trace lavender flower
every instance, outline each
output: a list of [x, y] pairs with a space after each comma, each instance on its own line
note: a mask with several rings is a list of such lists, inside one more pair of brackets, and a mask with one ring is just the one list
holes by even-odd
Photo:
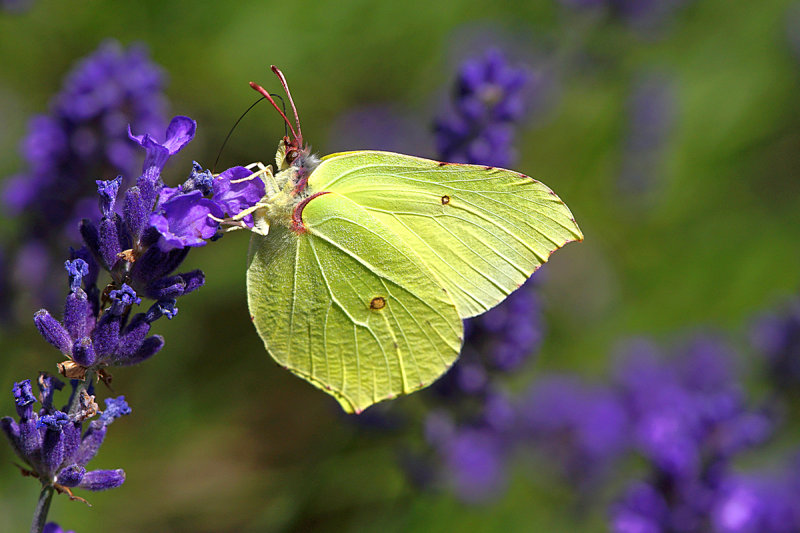
[[498, 306], [475, 318], [466, 323], [465, 344], [471, 349], [475, 349], [483, 355], [489, 367], [505, 372], [511, 372], [520, 368], [539, 348], [544, 334], [540, 298], [536, 289], [536, 283], [532, 277]]
[[[505, 484], [507, 457], [516, 444], [517, 414], [514, 403], [504, 390], [497, 376], [518, 370], [538, 349], [542, 335], [539, 300], [531, 280], [513, 293], [501, 304], [479, 317], [465, 322], [465, 345], [458, 362], [433, 388], [429, 396], [439, 407], [428, 417], [425, 433], [434, 455], [439, 457], [440, 466], [433, 478], [443, 478], [463, 501], [473, 503], [489, 500], [501, 492]], [[511, 67], [499, 51], [491, 50], [483, 57], [465, 62], [459, 74], [452, 109], [437, 120], [435, 126], [440, 159], [477, 164], [508, 165], [512, 158], [513, 124], [521, 120], [530, 106], [530, 88], [536, 88], [540, 81], [528, 69]]]
[[538, 88], [542, 82], [539, 76], [523, 67], [511, 67], [500, 50], [490, 50], [484, 57], [468, 60], [461, 67], [451, 109], [435, 121], [436, 144], [441, 158], [446, 161], [491, 165], [505, 167], [510, 166], [514, 159], [512, 145], [514, 134], [514, 125], [524, 117], [528, 106], [531, 88]]
[[718, 505], [716, 499], [731, 476], [731, 462], [737, 455], [762, 443], [771, 435], [773, 423], [766, 413], [749, 408], [732, 371], [734, 356], [725, 345], [713, 337], [698, 336], [682, 349], [673, 361], [667, 362], [650, 343], [639, 341], [630, 345], [618, 372], [617, 383], [631, 415], [633, 448], [649, 462], [648, 480], [635, 482], [623, 498], [612, 508], [612, 524], [616, 532], [651, 531], [679, 531], [696, 532], [707, 531], [709, 522]]
[[747, 533], [751, 532], [770, 533], [780, 533], [800, 530], [800, 491], [795, 477], [798, 472], [790, 470], [781, 474], [763, 473], [731, 476], [724, 481], [715, 495], [711, 518], [715, 531], [722, 533]]
[[584, 383], [575, 376], [552, 374], [538, 378], [517, 403], [520, 420], [520, 434], [532, 447], [546, 457], [549, 464], [557, 464], [576, 485], [589, 485], [601, 479], [630, 447], [628, 414], [619, 398], [609, 389]]
[[445, 467], [451, 485], [459, 497], [464, 501], [470, 503], [484, 502], [500, 495], [506, 483], [506, 457], [503, 440], [493, 431], [482, 428], [467, 427], [460, 430], [444, 443], [441, 451], [446, 459]]
[[28, 167], [20, 173], [8, 179], [2, 192], [2, 200], [8, 212], [21, 218], [21, 234], [19, 242], [42, 251], [33, 262], [20, 252], [18, 270], [24, 273], [39, 268], [41, 275], [21, 277], [31, 291], [40, 295], [49, 288], [46, 280], [53, 278], [58, 267], [55, 258], [62, 252], [64, 243], [76, 242], [78, 223], [84, 217], [95, 217], [93, 191], [88, 177], [115, 175], [132, 176], [140, 159], [133, 144], [127, 138], [124, 127], [131, 122], [138, 130], [151, 131], [163, 129], [165, 101], [163, 94], [164, 76], [161, 70], [149, 60], [147, 53], [142, 47], [123, 48], [110, 40], [81, 62], [67, 75], [62, 91], [52, 99], [49, 113], [31, 118], [28, 134], [21, 148]]
[[751, 330], [751, 343], [764, 358], [767, 365], [769, 376], [781, 391], [792, 391], [800, 381], [800, 301], [795, 300], [787, 305], [785, 309], [765, 314], [757, 319]]
[[[125, 473], [121, 470], [86, 470], [86, 465], [97, 453], [105, 437], [109, 425], [117, 418], [130, 412], [123, 396], [106, 400], [106, 409], [100, 418], [89, 423], [87, 430], [83, 433], [83, 423], [97, 414], [97, 407], [92, 396], [84, 391], [77, 401], [71, 402], [76, 408], [58, 410], [53, 407], [53, 398], [55, 391], [62, 389], [64, 384], [56, 378], [43, 374], [38, 379], [42, 408], [34, 410], [35, 399], [29, 379], [15, 384], [13, 389], [19, 422], [8, 416], [0, 420], [0, 426], [19, 457], [29, 469], [26, 473], [35, 477], [45, 486], [54, 486], [57, 490], [71, 494], [71, 488], [78, 488], [94, 491], [104, 490], [117, 487], [125, 481]], [[73, 396], [75, 395], [77, 382], [73, 381]]]
[[[99, 224], [84, 218], [80, 229], [85, 244], [65, 264], [69, 279], [70, 292], [65, 303], [63, 319], [59, 322], [45, 309], [38, 311], [33, 319], [41, 335], [69, 359], [58, 366], [65, 377], [82, 379], [88, 370], [98, 371], [101, 377], [108, 379], [106, 367], [137, 364], [151, 357], [163, 347], [165, 341], [159, 335], [148, 336], [151, 324], [163, 316], [172, 319], [177, 312], [177, 299], [201, 287], [205, 278], [200, 270], [173, 274], [187, 255], [190, 248], [207, 244], [205, 240], [214, 237], [225, 213], [233, 216], [256, 203], [264, 194], [264, 183], [242, 167], [233, 167], [215, 179], [195, 166], [183, 187], [169, 188], [164, 186], [160, 173], [170, 157], [182, 149], [194, 136], [196, 125], [190, 118], [178, 116], [169, 123], [163, 142], [148, 134], [129, 136], [147, 151], [142, 172], [135, 185], [125, 191], [121, 216], [116, 210], [122, 178], [97, 182], [101, 217]], [[108, 271], [112, 282], [101, 292], [97, 284], [100, 269]], [[142, 296], [156, 301], [146, 311], [133, 314], [131, 310], [140, 304]], [[205, 198], [213, 191], [219, 192], [219, 199]]]

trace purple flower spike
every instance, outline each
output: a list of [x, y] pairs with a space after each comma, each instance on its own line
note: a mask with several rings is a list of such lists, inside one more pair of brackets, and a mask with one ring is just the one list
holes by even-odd
[[[264, 197], [265, 191], [265, 186], [263, 181], [251, 171], [243, 167], [239, 166], [228, 169], [220, 174], [218, 178], [213, 181], [213, 187], [214, 199], [229, 216], [234, 216], [240, 212], [254, 205]], [[252, 216], [248, 214], [246, 223], [252, 227]]]
[[[150, 61], [145, 50], [136, 46], [125, 48], [114, 42], [107, 42], [74, 66], [64, 81], [62, 90], [51, 99], [47, 114], [34, 117], [29, 123], [27, 137], [20, 148], [25, 165], [18, 175], [6, 181], [0, 191], [6, 210], [22, 217], [18, 244], [35, 245], [41, 250], [36, 267], [40, 273], [21, 280], [20, 293], [32, 293], [38, 300], [51, 301], [53, 284], [41, 282], [52, 280], [63, 261], [63, 243], [74, 241], [77, 236], [75, 221], [85, 218], [97, 219], [97, 188], [90, 177], [114, 176], [118, 174], [132, 178], [140, 165], [139, 148], [127, 138], [126, 124], [143, 131], [163, 131], [166, 121], [163, 116], [165, 101], [163, 95], [164, 77], [160, 69]], [[114, 179], [101, 189], [101, 207], [104, 215], [110, 216], [113, 211], [114, 189]], [[30, 269], [27, 258], [17, 253], [17, 270]]]
[[[102, 490], [119, 486], [124, 480], [124, 473], [120, 470], [102, 470], [87, 473], [85, 466], [96, 454], [103, 441], [109, 424], [115, 419], [131, 412], [123, 397], [106, 401], [106, 411], [97, 419], [89, 423], [87, 431], [82, 434], [83, 421], [98, 414], [92, 396], [82, 399], [77, 413], [73, 416], [53, 408], [53, 393], [63, 387], [63, 382], [51, 376], [43, 375], [39, 379], [42, 407], [38, 414], [33, 412], [32, 392], [29, 379], [14, 385], [15, 400], [28, 412], [22, 413], [19, 424], [9, 417], [0, 419], [0, 428], [10, 441], [16, 453], [32, 472], [33, 476], [46, 485], [59, 484], [65, 487], [77, 487], [92, 490]], [[73, 394], [75, 394], [77, 381], [73, 380]], [[90, 396], [93, 392], [91, 385], [87, 391]]]
[[523, 67], [512, 67], [499, 50], [491, 50], [482, 57], [466, 61], [461, 68], [453, 101], [453, 108], [440, 116], [435, 123], [436, 141], [440, 157], [447, 161], [508, 167], [513, 161], [514, 153], [512, 147], [514, 132], [513, 124], [523, 119], [527, 108], [546, 95], [544, 78]]
[[100, 197], [100, 208], [104, 217], [109, 217], [113, 216], [115, 204], [119, 189], [123, 179], [122, 176], [119, 176], [113, 180], [103, 181], [96, 181], [98, 188], [98, 193]]
[[157, 245], [164, 252], [185, 247], [205, 246], [206, 240], [215, 235], [219, 225], [209, 214], [217, 218], [222, 218], [224, 214], [221, 209], [214, 201], [203, 198], [199, 190], [184, 194], [176, 195], [162, 205], [160, 212], [151, 214], [150, 223], [161, 235]]
[[101, 491], [115, 488], [123, 484], [125, 480], [125, 472], [121, 469], [115, 470], [98, 470], [86, 472], [81, 482], [77, 487], [92, 491]]

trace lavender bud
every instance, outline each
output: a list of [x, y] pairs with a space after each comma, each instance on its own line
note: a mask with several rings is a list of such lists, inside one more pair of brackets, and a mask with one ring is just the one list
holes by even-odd
[[99, 235], [99, 242], [100, 254], [106, 266], [109, 270], [113, 270], [115, 265], [118, 260], [118, 256], [121, 251], [117, 221], [113, 218], [104, 217], [100, 222]]
[[54, 318], [50, 314], [47, 310], [41, 308], [34, 316], [34, 321], [37, 328], [42, 337], [52, 345], [66, 355], [71, 354], [72, 346], [72, 340], [67, 330]]
[[125, 224], [134, 242], [138, 242], [149, 222], [149, 217], [150, 211], [144, 203], [140, 189], [137, 187], [132, 187], [126, 191], [124, 209], [123, 211]]
[[92, 328], [95, 322], [94, 311], [91, 304], [88, 299], [87, 294], [80, 288], [78, 288], [67, 296], [64, 311], [64, 316], [63, 320], [65, 328], [73, 339], [77, 339], [88, 335]]
[[125, 479], [125, 472], [121, 469], [115, 470], [99, 470], [86, 472], [78, 487], [84, 489], [92, 491], [100, 491], [118, 487], [124, 483]]
[[90, 367], [95, 364], [97, 359], [91, 339], [88, 337], [83, 337], [73, 345], [73, 350], [72, 359], [81, 366]]
[[62, 469], [58, 474], [56, 481], [59, 484], [66, 487], [75, 487], [83, 480], [86, 470], [83, 466], [76, 464], [72, 464]]

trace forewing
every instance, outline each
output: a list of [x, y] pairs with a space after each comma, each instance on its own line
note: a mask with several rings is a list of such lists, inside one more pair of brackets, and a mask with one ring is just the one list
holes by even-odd
[[309, 187], [316, 191], [333, 191], [348, 198], [366, 210], [409, 245], [435, 274], [452, 296], [461, 317], [466, 318], [479, 314], [493, 307], [519, 286], [560, 247], [583, 237], [569, 209], [547, 186], [523, 174], [499, 168], [445, 163], [387, 152], [361, 151], [336, 154], [325, 158], [309, 179]]
[[253, 235], [247, 276], [249, 309], [254, 323], [268, 351], [278, 363], [336, 397], [347, 412], [359, 412], [374, 403], [419, 389], [431, 383], [447, 370], [457, 358], [462, 338], [462, 324], [451, 297], [408, 246], [361, 207], [338, 194], [323, 194], [309, 201], [302, 210], [303, 234], [282, 226], [273, 226], [267, 236]]

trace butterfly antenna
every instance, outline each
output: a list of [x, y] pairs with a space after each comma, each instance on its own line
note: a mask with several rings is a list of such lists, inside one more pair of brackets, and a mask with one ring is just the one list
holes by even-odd
[[[284, 99], [279, 95], [278, 94], [270, 93], [272, 97], [273, 97], [281, 101], [281, 106], [285, 115], [286, 112], [286, 107]], [[288, 137], [289, 129], [288, 130], [287, 124], [284, 124], [284, 135]]]
[[294, 115], [299, 136], [300, 145], [302, 143], [302, 135], [299, 117], [289, 89], [285, 78], [283, 74], [278, 67], [272, 64], [271, 69], [276, 75], [279, 79], [282, 86], [290, 102]]
[[238, 125], [245, 116], [251, 110], [259, 103], [264, 100], [264, 97], [261, 97], [248, 107], [241, 115], [236, 121], [229, 131], [224, 140], [219, 150], [212, 169], [212, 173], [214, 173], [222, 153], [226, 145], [232, 134]]
[[298, 136], [294, 128], [284, 112], [277, 105], [270, 94], [262, 87], [254, 82], [249, 82], [250, 86], [268, 100], [272, 105], [279, 113], [284, 120], [295, 139], [298, 141], [298, 144], [302, 144], [302, 137]]

